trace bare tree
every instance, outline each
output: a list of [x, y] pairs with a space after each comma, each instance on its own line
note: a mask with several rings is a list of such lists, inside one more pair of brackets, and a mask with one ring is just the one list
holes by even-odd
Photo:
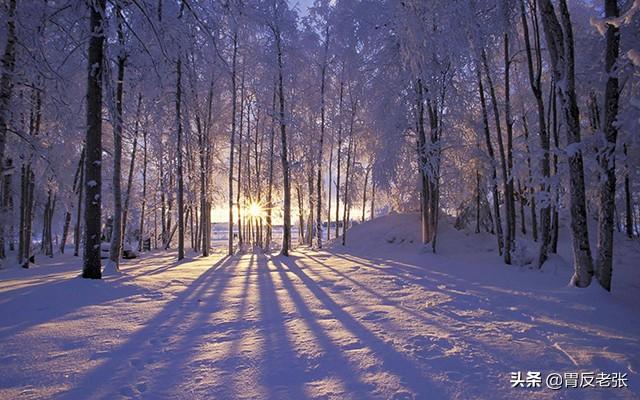
[[124, 48], [124, 37], [122, 17], [122, 11], [119, 2], [116, 2], [117, 35], [120, 48], [117, 57], [117, 75], [116, 86], [115, 115], [113, 127], [114, 142], [113, 161], [114, 159], [113, 174], [113, 183], [112, 181], [114, 200], [113, 230], [112, 232], [109, 259], [116, 271], [118, 270], [122, 248], [123, 229], [121, 181], [122, 143], [123, 117], [122, 118], [124, 76], [126, 59]]
[[571, 211], [571, 221], [574, 273], [571, 282], [578, 287], [586, 287], [590, 284], [593, 273], [593, 263], [588, 235], [584, 174], [582, 153], [578, 147], [581, 141], [579, 110], [575, 88], [575, 68], [573, 30], [569, 12], [566, 0], [559, 0], [560, 21], [550, 0], [540, 0], [540, 13], [543, 24], [555, 81], [564, 83], [558, 86], [558, 92], [566, 125], [569, 160]]
[[[608, 24], [606, 35], [605, 70], [608, 78], [606, 84], [604, 110], [604, 134], [606, 141], [606, 145], [599, 155], [600, 168], [602, 175], [600, 191], [600, 205], [598, 221], [598, 236], [597, 255], [595, 269], [596, 275], [600, 283], [606, 290], [610, 291], [613, 260], [613, 236], [616, 180], [615, 167], [615, 155], [617, 136], [616, 120], [618, 115], [619, 88], [616, 63], [619, 55], [619, 30], [614, 24]], [[619, 16], [617, 0], [605, 0], [605, 18], [614, 18]]]
[[102, 201], [101, 196], [102, 182], [101, 178], [102, 162], [102, 82], [103, 60], [105, 0], [96, 0], [91, 3], [90, 28], [91, 36], [89, 40], [88, 59], [87, 110], [86, 152], [85, 167], [85, 186], [86, 190], [85, 207], [85, 233], [82, 278], [98, 279], [102, 277], [100, 253], [101, 225], [101, 207]]

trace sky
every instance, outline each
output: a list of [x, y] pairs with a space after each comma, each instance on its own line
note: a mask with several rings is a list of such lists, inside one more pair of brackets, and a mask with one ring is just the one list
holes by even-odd
[[312, 6], [314, 0], [288, 0], [289, 4], [292, 6], [298, 5], [299, 10], [302, 15], [306, 15], [308, 7]]

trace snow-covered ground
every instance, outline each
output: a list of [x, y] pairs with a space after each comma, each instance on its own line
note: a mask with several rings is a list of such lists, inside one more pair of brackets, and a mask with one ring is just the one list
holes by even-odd
[[[595, 284], [586, 290], [567, 287], [570, 271], [563, 248], [541, 271], [526, 267], [501, 265], [491, 235], [466, 235], [443, 224], [438, 255], [430, 254], [417, 243], [417, 216], [391, 215], [351, 228], [348, 248], [335, 244], [325, 251], [300, 250], [288, 258], [255, 253], [226, 257], [221, 252], [207, 258], [193, 258], [177, 264], [173, 252], [157, 252], [123, 263], [123, 274], [96, 281], [79, 279], [79, 259], [61, 255], [30, 270], [14, 269], [0, 271], [0, 399], [99, 399], [130, 398], [153, 399], [350, 399], [389, 399], [640, 398], [640, 316], [637, 311], [639, 271], [631, 269], [640, 256], [637, 243], [621, 243], [622, 258], [614, 270], [614, 290], [624, 288], [629, 293], [606, 293]], [[553, 373], [626, 373], [628, 388], [546, 390], [543, 377]], [[511, 388], [511, 372], [541, 371], [543, 388]], [[626, 279], [616, 284], [616, 274]]]

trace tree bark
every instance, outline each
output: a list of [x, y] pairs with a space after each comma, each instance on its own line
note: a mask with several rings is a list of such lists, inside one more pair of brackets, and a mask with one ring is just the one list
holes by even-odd
[[[536, 102], [538, 118], [538, 124], [540, 143], [543, 154], [540, 160], [540, 167], [542, 175], [541, 192], [549, 194], [550, 166], [549, 154], [550, 148], [550, 141], [549, 134], [546, 128], [544, 105], [542, 94], [542, 86], [541, 82], [542, 68], [542, 59], [540, 47], [540, 39], [538, 19], [536, 14], [537, 4], [536, 0], [531, 3], [532, 8], [533, 36], [535, 47], [535, 52], [533, 53], [524, 3], [524, 0], [520, 0], [520, 6], [524, 37], [530, 86]], [[549, 201], [544, 201], [540, 213], [540, 230], [541, 242], [537, 262], [538, 268], [541, 268], [548, 257], [548, 249], [550, 241], [550, 206]], [[532, 191], [532, 219], [535, 212], [535, 201], [534, 194]], [[537, 240], [537, 224], [533, 227], [534, 235], [534, 240]], [[534, 54], [535, 54], [535, 65], [534, 62]]]
[[283, 81], [283, 64], [282, 55], [281, 34], [279, 28], [275, 28], [275, 38], [277, 54], [278, 74], [279, 108], [280, 125], [281, 147], [281, 158], [283, 178], [284, 202], [283, 233], [283, 238], [281, 254], [288, 257], [291, 241], [291, 192], [287, 141], [285, 115], [285, 105]]
[[340, 85], [339, 96], [339, 113], [338, 129], [337, 152], [337, 160], [336, 183], [336, 210], [335, 219], [336, 223], [335, 230], [335, 236], [337, 239], [339, 235], [340, 215], [340, 191], [341, 187], [340, 183], [341, 175], [341, 156], [343, 140], [342, 138], [343, 120], [343, 101], [344, 83], [341, 79]]
[[[15, 68], [15, 55], [16, 35], [15, 30], [16, 0], [8, 0], [8, 10], [6, 24], [6, 41], [5, 50], [2, 59], [2, 73], [0, 77], [0, 172], [5, 164], [5, 151], [7, 139], [7, 133], [9, 118], [9, 109], [13, 88], [13, 76]], [[4, 256], [4, 242], [5, 210], [0, 209], [0, 261]]]
[[100, 253], [101, 233], [101, 209], [102, 201], [101, 197], [102, 183], [101, 177], [102, 149], [102, 82], [104, 31], [105, 0], [95, 0], [92, 4], [90, 30], [92, 34], [89, 42], [88, 59], [87, 108], [86, 154], [85, 165], [85, 188], [86, 192], [85, 205], [85, 234], [82, 278], [98, 279], [102, 278]]
[[[624, 179], [625, 197], [625, 231], [629, 239], [632, 239], [634, 235], [633, 220], [633, 212], [631, 196], [630, 181], [629, 174], [629, 170], [628, 165], [625, 171]], [[624, 155], [626, 160], [627, 156], [627, 145], [626, 142], [623, 146]]]
[[349, 143], [347, 151], [347, 155], [344, 190], [343, 218], [342, 235], [342, 245], [346, 246], [346, 234], [349, 223], [349, 210], [350, 206], [349, 195], [349, 187], [352, 157], [355, 158], [353, 154], [354, 152], [354, 126], [357, 107], [357, 100], [351, 104], [351, 114], [349, 132]]
[[122, 25], [122, 11], [120, 7], [120, 3], [116, 1], [116, 7], [115, 11], [117, 22], [117, 30], [118, 42], [120, 47], [117, 58], [118, 71], [117, 72], [115, 110], [115, 118], [113, 126], [114, 144], [113, 159], [114, 163], [113, 170], [113, 179], [112, 183], [113, 187], [114, 203], [113, 229], [111, 239], [109, 259], [116, 270], [119, 270], [119, 265], [122, 249], [122, 241], [123, 235], [122, 224], [122, 205], [121, 182], [122, 144], [123, 116], [122, 118], [123, 98], [123, 91], [125, 64], [126, 60], [124, 50], [124, 35]]
[[267, 238], [266, 243], [267, 249], [271, 248], [273, 237], [272, 217], [273, 201], [272, 196], [274, 173], [274, 159], [275, 155], [274, 151], [275, 135], [275, 125], [276, 103], [276, 85], [274, 84], [272, 100], [272, 105], [271, 120], [269, 142], [269, 171], [267, 195], [267, 214], [266, 218], [267, 230]]
[[147, 131], [145, 127], [143, 130], [143, 159], [142, 182], [142, 197], [140, 218], [139, 229], [139, 234], [138, 251], [142, 253], [144, 241], [145, 216], [146, 208], [147, 177], [148, 150], [147, 135]]
[[[609, 291], [611, 290], [611, 281], [613, 261], [613, 240], [616, 179], [615, 168], [615, 154], [617, 135], [616, 119], [618, 114], [619, 88], [616, 63], [619, 55], [619, 29], [610, 23], [607, 28], [606, 37], [605, 70], [608, 77], [605, 90], [604, 121], [604, 134], [607, 144], [605, 148], [601, 150], [600, 159], [600, 167], [604, 179], [601, 179], [600, 196], [600, 207], [598, 221], [598, 240], [595, 270], [598, 280], [602, 287]], [[605, 18], [615, 18], [619, 16], [617, 0], [604, 0]]]
[[[70, 199], [71, 204], [65, 214], [63, 231], [61, 239], [60, 247], [59, 247], [61, 254], [64, 254], [65, 247], [67, 239], [69, 229], [71, 222], [71, 211], [73, 200], [74, 199]], [[85, 152], [84, 154], [84, 147], [81, 152], [80, 158], [74, 175], [73, 188], [72, 192], [75, 194], [82, 185], [81, 171], [84, 162]]]
[[236, 112], [237, 96], [236, 79], [237, 69], [238, 35], [236, 30], [233, 36], [233, 51], [232, 62], [231, 85], [232, 99], [231, 132], [230, 145], [228, 187], [228, 211], [229, 215], [228, 226], [228, 255], [233, 255], [234, 251], [234, 247], [233, 226], [234, 222], [233, 203], [233, 189], [234, 155], [236, 128]]
[[483, 125], [487, 150], [490, 160], [491, 184], [492, 182], [494, 217], [495, 230], [498, 246], [499, 255], [502, 255], [503, 249], [503, 236], [501, 218], [500, 214], [499, 195], [497, 179], [496, 163], [494, 149], [491, 141], [486, 103], [480, 67], [478, 65], [476, 69], [478, 84], [478, 88], [481, 106]]
[[555, 82], [561, 82], [558, 92], [562, 106], [566, 125], [569, 162], [571, 209], [571, 221], [574, 273], [571, 282], [578, 287], [588, 287], [593, 275], [593, 263], [588, 236], [583, 160], [580, 148], [581, 139], [579, 111], [575, 89], [575, 69], [573, 31], [566, 0], [559, 0], [560, 16], [561, 23], [557, 17], [551, 0], [540, 0], [541, 8], [540, 12], [543, 24], [552, 66]]
[[317, 220], [316, 225], [317, 242], [318, 248], [322, 249], [322, 174], [323, 152], [323, 148], [325, 132], [325, 85], [327, 62], [329, 42], [329, 25], [327, 22], [325, 29], [324, 57], [321, 69], [321, 121], [319, 145], [317, 165], [317, 184], [316, 189], [317, 193], [316, 216]]
[[139, 129], [142, 98], [142, 94], [139, 94], [136, 114], [136, 118], [134, 130], [134, 136], [128, 174], [126, 191], [122, 217], [122, 234], [123, 240], [121, 240], [121, 250], [122, 248], [122, 243], [127, 232], [127, 228], [128, 214], [133, 180], [133, 176], [137, 151], [138, 137]]
[[181, 80], [182, 76], [181, 67], [181, 58], [179, 57], [177, 61], [176, 104], [177, 143], [177, 191], [178, 235], [178, 260], [182, 260], [184, 257], [184, 227], [185, 223], [184, 219], [184, 183], [183, 179], [182, 130], [181, 97]]
[[483, 50], [482, 57], [487, 81], [494, 114], [496, 133], [500, 158], [500, 162], [503, 179], [505, 198], [505, 215], [506, 225], [504, 247], [504, 260], [505, 264], [511, 264], [511, 248], [513, 240], [511, 233], [511, 228], [512, 224], [511, 219], [512, 214], [511, 209], [511, 194], [509, 180], [510, 180], [508, 166], [506, 158], [502, 134], [499, 109], [491, 74], [487, 60], [486, 54]]

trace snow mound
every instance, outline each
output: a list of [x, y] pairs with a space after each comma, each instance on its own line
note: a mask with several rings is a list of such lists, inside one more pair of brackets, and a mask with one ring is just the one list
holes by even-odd
[[[394, 252], [400, 250], [409, 252], [426, 253], [432, 253], [431, 244], [421, 244], [421, 218], [419, 213], [392, 213], [352, 226], [347, 232], [347, 241], [346, 248], [353, 250]], [[454, 229], [454, 219], [443, 215], [440, 220], [436, 245], [436, 253], [444, 255], [451, 255], [497, 253], [494, 236], [487, 233], [476, 234], [463, 230]], [[341, 236], [332, 242], [330, 247], [337, 249], [343, 248]]]
[[[362, 223], [356, 224], [347, 230], [347, 247], [361, 249], [365, 249], [371, 246], [388, 245], [398, 246], [399, 245], [420, 245], [420, 215], [416, 213], [408, 214], [400, 214], [394, 212]], [[333, 242], [332, 246], [342, 246], [342, 238], [340, 237]]]

